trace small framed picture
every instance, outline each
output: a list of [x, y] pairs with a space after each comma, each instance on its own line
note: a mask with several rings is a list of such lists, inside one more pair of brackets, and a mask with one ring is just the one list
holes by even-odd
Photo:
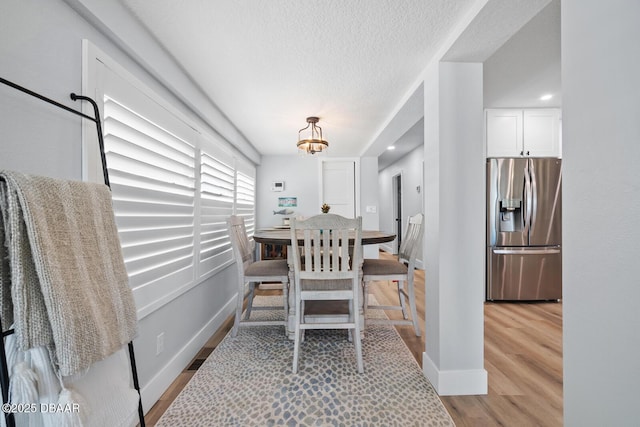
[[278, 200], [278, 206], [281, 207], [297, 207], [297, 197], [279, 197]]

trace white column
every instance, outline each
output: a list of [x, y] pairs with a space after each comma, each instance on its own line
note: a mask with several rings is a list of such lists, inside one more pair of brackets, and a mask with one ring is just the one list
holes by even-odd
[[487, 373], [484, 367], [484, 250], [485, 211], [483, 121], [483, 96], [482, 63], [440, 63], [429, 67], [425, 74], [425, 231], [425, 245], [424, 249], [426, 298], [426, 347], [423, 356], [423, 371], [440, 395], [487, 394]]
[[[378, 157], [360, 157], [360, 172], [361, 176], [360, 183], [360, 214], [362, 217], [362, 223], [363, 229], [376, 230], [380, 230], [379, 215], [380, 208], [378, 194]], [[363, 256], [366, 258], [379, 258], [379, 245], [365, 245], [363, 249]]]

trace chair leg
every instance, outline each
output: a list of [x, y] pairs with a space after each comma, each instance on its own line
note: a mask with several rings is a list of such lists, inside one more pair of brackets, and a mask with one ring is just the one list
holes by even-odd
[[351, 317], [350, 321], [353, 321], [354, 325], [353, 334], [353, 342], [354, 342], [357, 360], [357, 366], [358, 372], [362, 374], [364, 372], [363, 365], [363, 361], [361, 339], [359, 321], [356, 316], [358, 312], [357, 302], [356, 298], [351, 301]]
[[288, 312], [289, 312], [288, 308], [289, 290], [288, 283], [284, 282], [282, 283], [283, 289], [282, 287], [283, 298], [284, 320], [285, 328], [288, 322]]
[[294, 348], [292, 368], [292, 372], [297, 375], [298, 370], [299, 348], [300, 348], [301, 334], [302, 331], [300, 327], [301, 317], [301, 310], [299, 299], [296, 303], [296, 317], [294, 337]]
[[364, 282], [363, 291], [363, 301], [364, 299], [363, 306], [363, 314], [366, 325], [368, 307], [369, 303], [369, 286], [370, 282]]
[[[356, 316], [354, 313], [353, 303], [348, 305], [349, 313], [349, 322], [354, 322], [356, 318]], [[354, 330], [352, 329], [347, 329], [347, 334], [348, 332], [347, 338], [348, 342], [353, 342], [353, 336]]]
[[246, 312], [245, 316], [245, 320], [251, 319], [250, 318], [251, 313], [252, 309], [252, 306], [255, 293], [255, 288], [257, 284], [253, 282], [250, 282], [249, 285], [248, 299]]
[[400, 305], [402, 310], [403, 316], [405, 320], [409, 318], [406, 306], [406, 304], [404, 296], [404, 288], [403, 281], [398, 280], [397, 282], [397, 286], [399, 302]]
[[418, 321], [416, 306], [415, 291], [413, 278], [409, 276], [408, 285], [408, 289], [409, 301], [412, 318], [414, 329], [416, 336], [421, 337], [421, 330], [419, 326]]
[[[305, 313], [305, 302], [303, 299], [300, 303], [300, 305], [298, 313], [300, 313], [301, 318], [300, 319], [300, 324], [305, 323], [305, 317], [304, 319]], [[301, 329], [300, 332], [300, 338], [301, 342], [304, 342], [305, 338], [305, 329]]]
[[239, 324], [240, 324], [243, 305], [244, 299], [244, 286], [241, 286], [238, 291], [236, 309], [234, 323], [232, 330], [231, 336], [236, 337], [238, 332]]

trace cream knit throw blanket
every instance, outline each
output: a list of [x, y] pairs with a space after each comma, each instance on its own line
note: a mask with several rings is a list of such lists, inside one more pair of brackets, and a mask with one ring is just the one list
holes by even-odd
[[95, 362], [105, 358], [133, 339], [136, 332], [137, 319], [134, 300], [129, 286], [114, 218], [110, 191], [105, 185], [59, 180], [0, 170], [0, 206], [2, 213], [0, 226], [0, 294], [4, 329], [14, 321], [18, 348], [24, 350], [45, 345], [50, 349], [53, 364], [61, 375], [70, 375], [84, 371]]

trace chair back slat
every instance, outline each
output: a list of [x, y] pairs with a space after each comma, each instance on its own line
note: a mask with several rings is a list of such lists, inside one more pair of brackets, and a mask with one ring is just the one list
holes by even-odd
[[408, 225], [402, 241], [398, 256], [399, 261], [413, 265], [422, 245], [423, 229], [423, 214], [420, 213], [413, 216], [409, 217]]
[[[334, 278], [349, 278], [353, 277], [352, 265], [358, 267], [361, 262], [361, 218], [349, 219], [334, 214], [323, 214], [303, 221], [299, 220], [293, 222], [291, 227], [294, 265], [303, 278], [318, 278], [330, 276]], [[353, 254], [350, 260], [350, 236], [353, 241]], [[302, 247], [298, 242], [301, 237], [303, 241]], [[305, 261], [303, 265], [302, 261], [303, 257]]]
[[254, 260], [253, 247], [247, 235], [243, 217], [232, 215], [227, 220], [227, 225], [231, 240], [233, 255], [240, 271], [244, 272], [247, 266], [251, 264]]

